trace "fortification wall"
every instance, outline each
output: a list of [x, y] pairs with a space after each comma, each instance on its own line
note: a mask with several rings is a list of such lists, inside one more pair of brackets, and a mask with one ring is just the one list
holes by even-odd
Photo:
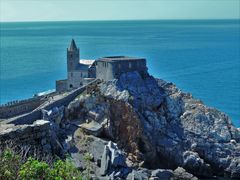
[[67, 80], [66, 79], [64, 80], [57, 80], [56, 83], [56, 91], [59, 92], [63, 92], [67, 90]]
[[41, 97], [33, 97], [35, 98], [25, 99], [27, 100], [17, 101], [9, 102], [8, 104], [2, 105], [0, 107], [0, 119], [8, 118], [11, 117], [15, 116], [29, 112], [33, 110], [42, 104], [45, 100]]
[[42, 120], [38, 120], [33, 123], [34, 124], [28, 125], [24, 125], [14, 126], [13, 124], [1, 125], [0, 130], [0, 146], [10, 140], [17, 144], [26, 145], [34, 145], [38, 146], [40, 145], [42, 146], [44, 150], [49, 150], [51, 149], [50, 142], [50, 122], [48, 121]]
[[97, 79], [88, 84], [77, 89], [71, 92], [66, 96], [58, 100], [52, 102], [43, 106], [41, 106], [38, 108], [29, 113], [22, 116], [18, 117], [12, 121], [10, 122], [16, 125], [27, 124], [32, 124], [35, 120], [43, 118], [42, 117], [42, 109], [49, 110], [50, 110], [54, 107], [66, 106], [72, 101], [80, 94], [84, 91], [86, 90], [86, 88], [94, 84], [96, 84], [100, 81]]

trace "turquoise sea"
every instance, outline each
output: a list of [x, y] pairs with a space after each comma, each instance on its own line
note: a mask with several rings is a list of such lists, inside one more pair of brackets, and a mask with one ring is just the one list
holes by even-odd
[[160, 21], [113, 21], [69, 22], [46, 22], [12, 23], [0, 23], [0, 33], [1, 39], [0, 58], [0, 103], [3, 104], [9, 101], [31, 97], [33, 94], [55, 88], [55, 80], [65, 78], [66, 76], [66, 49], [69, 44], [71, 39], [74, 38], [80, 48], [80, 55], [82, 59], [97, 58], [102, 56], [119, 55], [125, 55], [146, 57], [150, 73], [156, 77], [175, 83], [178, 87], [187, 92], [192, 93], [194, 97], [199, 98], [209, 106], [215, 107], [229, 115], [236, 126], [240, 127], [240, 20], [172, 20], [168, 21], [164, 20]]

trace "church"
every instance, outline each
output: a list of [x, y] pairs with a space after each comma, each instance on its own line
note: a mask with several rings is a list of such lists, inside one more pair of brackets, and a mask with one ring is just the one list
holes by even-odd
[[76, 45], [76, 44], [73, 38], [70, 45], [67, 49], [67, 79], [61, 80], [57, 80], [56, 83], [56, 91], [60, 92], [77, 88], [87, 83], [92, 80], [96, 77], [95, 72], [95, 60], [92, 60], [80, 59], [80, 53], [79, 49]]
[[96, 78], [103, 81], [108, 81], [113, 79], [117, 79], [124, 73], [136, 71], [144, 78], [148, 76], [148, 69], [146, 63], [146, 59], [144, 58], [124, 56], [111, 56], [99, 58], [95, 60], [80, 59], [80, 53], [79, 49], [76, 45], [75, 41], [72, 39], [70, 46], [67, 49], [67, 79], [61, 80], [56, 80], [56, 91], [61, 92], [71, 90], [79, 87], [83, 85], [87, 84]]

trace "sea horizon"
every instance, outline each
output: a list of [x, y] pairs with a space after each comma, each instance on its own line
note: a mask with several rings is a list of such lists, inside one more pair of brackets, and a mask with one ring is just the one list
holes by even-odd
[[119, 19], [111, 20], [107, 19], [103, 20], [102, 19], [96, 20], [43, 20], [25, 21], [0, 21], [0, 23], [39, 23], [44, 22], [42, 23], [51, 22], [108, 22], [131, 21], [240, 21], [240, 18], [224, 18], [220, 19], [216, 18], [216, 19], [203, 18], [200, 18], [196, 19]]

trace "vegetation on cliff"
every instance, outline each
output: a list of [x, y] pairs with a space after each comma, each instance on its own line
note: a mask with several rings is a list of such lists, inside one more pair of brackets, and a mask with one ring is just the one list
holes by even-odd
[[54, 160], [53, 157], [48, 155], [42, 156], [38, 153], [33, 154], [30, 156], [27, 155], [27, 152], [23, 146], [17, 150], [14, 148], [10, 148], [8, 147], [0, 150], [0, 180], [13, 180], [17, 179], [26, 180], [32, 179], [51, 180], [73, 180], [71, 179], [79, 180], [86, 179], [86, 180], [90, 179], [89, 174], [90, 169], [91, 169], [89, 164], [90, 158], [89, 154], [85, 154], [84, 158], [87, 168], [85, 171], [80, 171], [74, 164], [70, 158], [67, 158], [64, 160], [56, 158]]

